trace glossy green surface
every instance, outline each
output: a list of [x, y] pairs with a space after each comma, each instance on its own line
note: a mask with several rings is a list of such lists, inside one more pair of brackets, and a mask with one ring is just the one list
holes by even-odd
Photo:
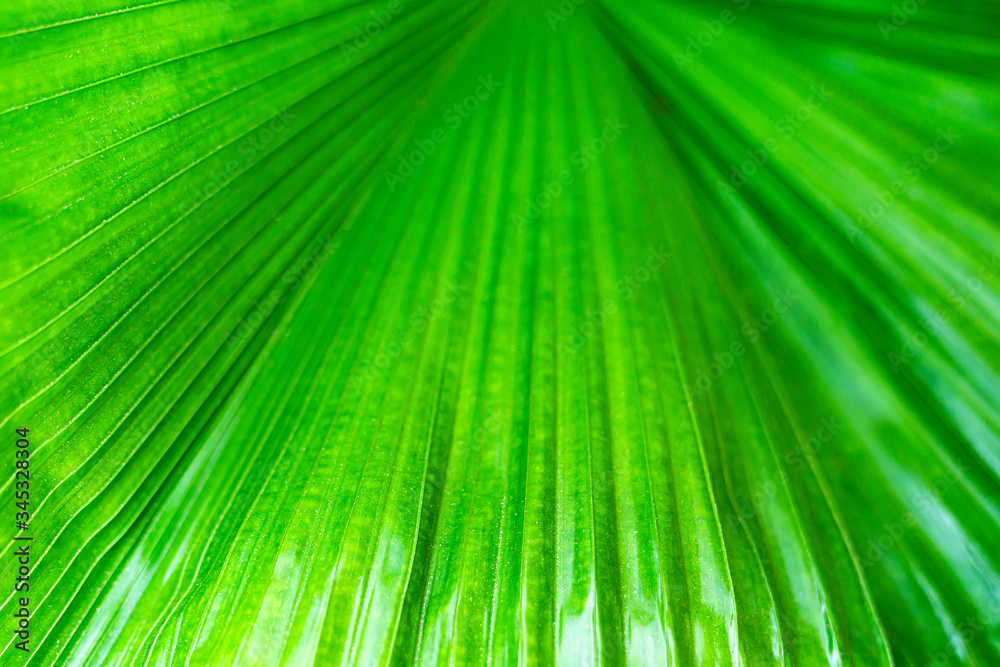
[[[880, 665], [1000, 665], [1000, 10], [994, 2], [922, 3], [895, 17], [892, 2], [774, 0], [770, 2], [452, 0], [348, 3], [322, 0], [12, 1], [0, 8], [0, 412], [3, 458], [0, 523], [0, 664], [7, 665]], [[22, 426], [31, 432], [31, 653], [14, 648], [14, 439]]]

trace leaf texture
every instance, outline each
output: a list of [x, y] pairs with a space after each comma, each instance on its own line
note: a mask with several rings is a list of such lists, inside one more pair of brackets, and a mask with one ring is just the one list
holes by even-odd
[[[23, 651], [10, 623], [0, 662], [12, 665], [987, 665], [1000, 663], [1000, 159], [1000, 13], [994, 4], [773, 0], [637, 2], [333, 2], [217, 0], [63, 2], [19, 0], [0, 9], [0, 420], [12, 444], [18, 428], [31, 429], [31, 645]], [[20, 528], [0, 520], [0, 582], [16, 581]], [[17, 481], [12, 456], [0, 496], [13, 507]], [[8, 585], [0, 615], [9, 620], [23, 603]]]

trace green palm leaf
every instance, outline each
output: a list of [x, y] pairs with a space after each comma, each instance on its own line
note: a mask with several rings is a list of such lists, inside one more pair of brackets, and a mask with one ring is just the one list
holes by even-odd
[[999, 11], [990, 3], [782, 1], [489, 3], [184, 0], [146, 3], [19, 0], [0, 9], [0, 400], [9, 471], [0, 490], [4, 637], [0, 662], [13, 665], [816, 664], [987, 665], [1000, 662], [1000, 231]]

